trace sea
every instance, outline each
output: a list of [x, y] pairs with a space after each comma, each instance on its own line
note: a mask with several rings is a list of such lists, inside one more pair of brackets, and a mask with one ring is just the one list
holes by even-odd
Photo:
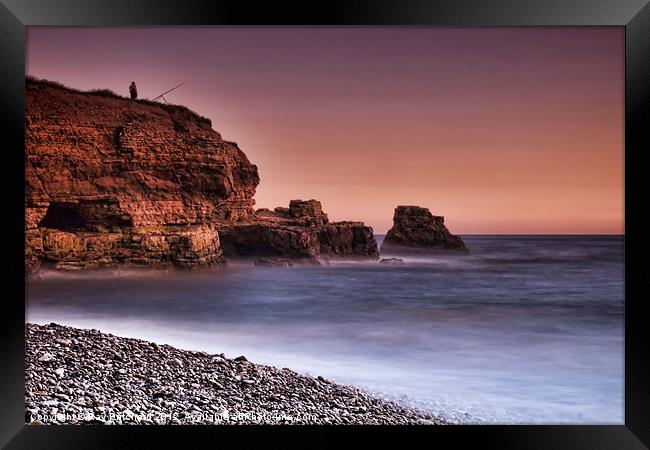
[[624, 236], [462, 236], [470, 251], [468, 255], [401, 256], [404, 265], [388, 265], [373, 261], [336, 261], [318, 266], [258, 267], [242, 262], [232, 262], [226, 270], [193, 271], [124, 269], [67, 273], [44, 271], [27, 281], [26, 322], [43, 324], [52, 322], [169, 344], [179, 348], [246, 357], [251, 361], [297, 371], [365, 389], [374, 395], [431, 412], [456, 424], [624, 424]]

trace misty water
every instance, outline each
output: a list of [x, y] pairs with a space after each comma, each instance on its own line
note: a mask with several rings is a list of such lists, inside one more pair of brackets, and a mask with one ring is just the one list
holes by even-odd
[[329, 265], [286, 268], [233, 264], [225, 271], [196, 272], [164, 270], [67, 273], [44, 272], [27, 283], [27, 322], [39, 323], [55, 322], [174, 345], [181, 348], [237, 356], [244, 353], [253, 362], [283, 367], [357, 386], [379, 395], [464, 423], [623, 423], [624, 277], [623, 237], [464, 236], [471, 253], [467, 256], [404, 257], [405, 266], [390, 266], [372, 262], [342, 262]]

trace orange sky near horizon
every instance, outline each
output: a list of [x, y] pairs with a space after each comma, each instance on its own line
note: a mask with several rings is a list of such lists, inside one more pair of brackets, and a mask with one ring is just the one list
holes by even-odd
[[319, 199], [331, 220], [363, 220], [381, 235], [391, 226], [394, 207], [399, 204], [421, 205], [444, 217], [451, 232], [459, 234], [623, 234], [624, 222], [624, 31], [622, 27], [446, 28], [408, 27], [172, 27], [126, 28], [28, 27], [26, 73], [81, 89], [107, 88], [126, 96], [130, 81], [136, 80], [142, 98], [151, 98], [181, 81], [189, 81], [168, 98], [212, 119], [213, 126], [225, 139], [236, 141], [259, 170], [261, 181], [256, 196], [257, 207], [286, 206], [291, 198]]

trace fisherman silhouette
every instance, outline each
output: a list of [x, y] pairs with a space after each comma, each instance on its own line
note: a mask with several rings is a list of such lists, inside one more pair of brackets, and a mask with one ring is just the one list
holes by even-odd
[[137, 88], [135, 82], [132, 81], [131, 85], [129, 86], [129, 90], [131, 99], [137, 99]]

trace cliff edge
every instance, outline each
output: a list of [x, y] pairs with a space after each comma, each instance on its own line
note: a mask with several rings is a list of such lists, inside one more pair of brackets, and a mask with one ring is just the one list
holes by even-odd
[[[211, 121], [181, 106], [123, 98], [107, 90], [82, 92], [49, 81], [26, 78], [25, 179], [25, 265], [28, 272], [36, 271], [43, 262], [58, 268], [88, 268], [121, 263], [152, 265], [193, 266], [223, 264], [227, 256], [272, 255], [317, 258], [322, 254], [377, 257], [371, 228], [357, 224], [329, 224], [319, 205], [298, 201], [294, 206], [272, 217], [254, 209], [254, 194], [260, 180], [257, 168], [234, 142], [225, 141], [212, 127]], [[367, 241], [361, 247], [357, 241], [362, 234]]]

